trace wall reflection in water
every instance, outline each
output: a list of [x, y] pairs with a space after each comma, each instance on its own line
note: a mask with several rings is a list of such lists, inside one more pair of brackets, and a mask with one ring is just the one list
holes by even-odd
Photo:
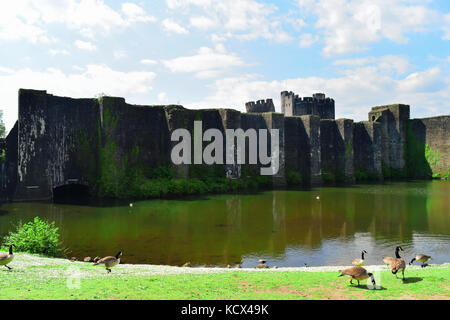
[[401, 244], [405, 249], [405, 258], [420, 252], [432, 255], [434, 263], [450, 262], [450, 218], [449, 183], [434, 181], [430, 182], [415, 182], [380, 185], [362, 185], [346, 188], [325, 188], [309, 191], [277, 191], [254, 195], [231, 195], [213, 196], [203, 199], [176, 201], [150, 201], [134, 203], [133, 209], [125, 205], [103, 207], [38, 203], [4, 204], [1, 209], [5, 214], [0, 215], [0, 235], [5, 235], [18, 220], [27, 221], [37, 215], [56, 222], [61, 229], [65, 245], [72, 250], [71, 255], [79, 257], [109, 255], [121, 249], [125, 252], [123, 260], [128, 263], [141, 263], [181, 265], [188, 261], [195, 265], [222, 265], [243, 263], [244, 267], [254, 267], [259, 257], [267, 258], [272, 265], [289, 266], [336, 264], [346, 265], [364, 249], [368, 251], [367, 263], [380, 264], [382, 255], [393, 255], [394, 246]]

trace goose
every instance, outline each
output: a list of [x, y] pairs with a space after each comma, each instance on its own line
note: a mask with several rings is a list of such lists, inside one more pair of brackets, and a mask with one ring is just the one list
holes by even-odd
[[397, 247], [396, 250], [396, 258], [394, 258], [391, 260], [390, 267], [393, 274], [397, 276], [395, 277], [398, 278], [397, 275], [398, 271], [402, 271], [402, 280], [405, 280], [404, 272], [406, 267], [406, 264], [403, 258], [401, 258], [399, 254], [399, 250], [404, 251], [401, 247]]
[[[383, 262], [388, 266], [390, 266], [393, 259], [394, 260], [395, 258], [388, 256], [384, 257], [383, 258]], [[400, 246], [397, 246], [395, 252], [396, 252], [396, 256], [400, 256], [398, 254], [399, 250], [400, 250], [404, 251], [403, 250]]]
[[374, 277], [372, 273], [368, 273], [366, 269], [362, 267], [358, 266], [356, 266], [343, 270], [338, 271], [341, 273], [338, 277], [346, 276], [350, 278], [350, 284], [353, 285], [353, 280], [357, 280], [358, 282], [358, 286], [360, 285], [360, 281], [367, 279], [370, 277], [372, 282], [373, 286], [376, 286], [376, 283]]
[[267, 261], [263, 259], [261, 259], [258, 261], [259, 263], [256, 268], [261, 269], [266, 269], [270, 267], [266, 264]]
[[0, 266], [4, 266], [9, 269], [7, 270], [12, 270], [12, 268], [7, 265], [12, 262], [14, 258], [13, 249], [13, 247], [16, 247], [16, 245], [12, 244], [9, 246], [9, 254], [1, 254], [0, 257]]
[[421, 254], [417, 254], [415, 258], [413, 258], [409, 264], [410, 265], [411, 265], [416, 261], [422, 262], [421, 268], [422, 266], [422, 268], [427, 266], [426, 262], [430, 260], [431, 258], [432, 257], [427, 255]]
[[365, 264], [365, 260], [364, 255], [367, 254], [367, 251], [363, 250], [361, 254], [361, 258], [356, 259], [352, 260], [352, 264], [355, 266], [364, 266]]
[[100, 261], [95, 262], [94, 265], [105, 265], [105, 267], [107, 271], [107, 273], [111, 273], [111, 268], [119, 264], [120, 264], [120, 258], [122, 255], [122, 251], [119, 251], [116, 255], [115, 257], [111, 256], [108, 256], [99, 260]]

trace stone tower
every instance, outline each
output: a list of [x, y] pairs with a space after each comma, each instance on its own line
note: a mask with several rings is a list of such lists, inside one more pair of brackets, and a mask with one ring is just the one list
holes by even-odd
[[332, 98], [327, 98], [325, 94], [321, 93], [316, 93], [311, 97], [307, 97], [301, 98], [297, 95], [292, 92], [285, 91], [281, 93], [281, 107], [282, 113], [286, 116], [294, 116], [313, 115], [317, 116], [321, 119], [335, 119], [335, 102]]

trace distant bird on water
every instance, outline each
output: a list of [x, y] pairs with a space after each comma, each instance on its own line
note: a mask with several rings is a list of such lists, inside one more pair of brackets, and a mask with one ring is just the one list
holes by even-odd
[[363, 250], [361, 254], [361, 258], [356, 259], [352, 260], [352, 264], [356, 266], [364, 266], [365, 264], [365, 259], [364, 255], [367, 254], [367, 251]]
[[104, 265], [107, 271], [107, 273], [111, 273], [111, 268], [120, 264], [120, 258], [122, 255], [122, 251], [119, 251], [114, 258], [113, 256], [108, 256], [99, 260], [100, 261], [95, 262], [94, 265]]
[[427, 266], [426, 262], [430, 260], [431, 258], [432, 257], [427, 255], [421, 254], [417, 254], [415, 258], [413, 258], [409, 264], [410, 265], [411, 265], [416, 261], [422, 262], [422, 263], [421, 267], [423, 268]]
[[12, 268], [7, 265], [9, 264], [13, 261], [14, 257], [13, 251], [13, 247], [17, 247], [13, 244], [12, 243], [9, 247], [9, 254], [1, 254], [0, 257], [0, 266], [4, 266], [9, 269], [7, 270], [12, 270]]

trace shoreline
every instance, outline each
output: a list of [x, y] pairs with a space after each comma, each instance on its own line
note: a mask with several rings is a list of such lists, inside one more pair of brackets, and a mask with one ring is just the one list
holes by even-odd
[[[211, 273], [234, 272], [338, 272], [341, 270], [352, 267], [354, 265], [340, 266], [333, 265], [321, 266], [297, 267], [271, 267], [266, 269], [248, 268], [205, 267], [185, 267], [165, 265], [139, 264], [121, 264], [113, 268], [114, 270], [143, 272], [147, 271], [153, 273], [160, 274], [197, 273]], [[26, 253], [16, 253], [15, 258], [11, 265], [12, 267], [16, 263], [23, 267], [32, 266], [53, 266], [58, 265], [62, 267], [71, 267], [75, 266], [84, 267], [92, 267], [97, 270], [103, 268], [100, 266], [93, 266], [93, 262], [73, 261], [62, 258], [52, 258]], [[371, 271], [389, 271], [390, 269], [385, 265], [365, 265], [364, 268]], [[442, 264], [430, 264], [424, 269], [433, 269], [450, 268], [450, 261]], [[421, 270], [420, 265], [407, 266], [406, 270]], [[115, 275], [114, 272], [110, 274]]]

